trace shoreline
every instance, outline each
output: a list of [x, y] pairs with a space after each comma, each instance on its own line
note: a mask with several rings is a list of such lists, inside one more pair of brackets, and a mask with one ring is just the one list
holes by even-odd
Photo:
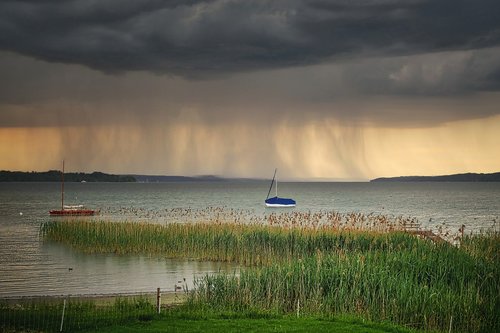
[[[114, 303], [118, 299], [127, 299], [132, 300], [141, 298], [150, 301], [155, 305], [157, 296], [156, 292], [133, 292], [129, 293], [98, 294], [52, 295], [28, 296], [12, 296], [0, 297], [0, 303], [3, 302], [10, 304], [31, 303], [45, 303], [56, 302], [65, 300], [69, 300], [81, 302], [90, 301], [94, 302], [98, 305], [109, 305]], [[165, 291], [161, 291], [161, 305], [169, 306], [182, 304], [186, 301], [188, 294], [184, 292]]]

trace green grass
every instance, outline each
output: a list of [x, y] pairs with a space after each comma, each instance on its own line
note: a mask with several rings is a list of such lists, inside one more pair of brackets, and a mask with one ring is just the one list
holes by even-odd
[[63, 299], [55, 298], [48, 298], [41, 300], [32, 300], [6, 301], [0, 303], [0, 332], [59, 332], [63, 308], [65, 313], [63, 327], [65, 332], [69, 332], [80, 331], [88, 329], [104, 327], [115, 324], [124, 323], [143, 318], [150, 319], [154, 317], [155, 313], [155, 307], [148, 299], [141, 297], [135, 298], [116, 298], [112, 304], [101, 305], [98, 301], [90, 300], [78, 300], [68, 299], [64, 307]]
[[191, 317], [186, 317], [182, 311], [176, 311], [176, 313], [158, 317], [151, 321], [145, 322], [136, 322], [123, 325], [114, 325], [98, 330], [92, 330], [87, 332], [118, 332], [122, 333], [145, 332], [155, 333], [164, 332], [212, 332], [216, 333], [225, 332], [319, 332], [385, 333], [409, 333], [415, 331], [387, 323], [380, 323], [366, 322], [358, 318], [350, 318], [346, 317], [331, 319], [309, 317], [305, 318], [282, 317], [260, 318], [242, 318], [241, 316], [213, 315], [211, 317], [194, 315]]
[[42, 230], [45, 238], [61, 242], [86, 252], [103, 252], [125, 254], [144, 254], [168, 257], [184, 257], [235, 262], [250, 267], [242, 269], [238, 276], [223, 275], [207, 276], [197, 281], [197, 289], [189, 295], [188, 305], [194, 308], [203, 307], [208, 311], [264, 311], [280, 316], [298, 313], [307, 316], [335, 316], [347, 314], [373, 321], [388, 321], [419, 329], [447, 331], [451, 320], [454, 332], [479, 332], [500, 331], [500, 236], [499, 232], [465, 237], [460, 248], [444, 242], [438, 244], [401, 232], [388, 232], [382, 233], [311, 227], [292, 228], [235, 223], [159, 224], [83, 221], [58, 221], [45, 224]]
[[364, 332], [368, 333], [395, 332], [409, 332], [408, 330], [398, 329], [393, 326], [389, 327], [381, 325], [353, 323], [340, 321], [334, 321], [330, 322], [322, 320], [306, 319], [273, 319], [269, 320], [265, 319], [219, 319], [197, 320], [186, 320], [168, 319], [156, 321], [149, 323], [138, 323], [126, 325], [118, 325], [95, 331], [88, 331], [91, 332], [152, 332], [211, 332], [217, 333], [224, 332]]
[[[186, 304], [162, 309], [162, 314], [157, 314], [154, 306], [148, 299], [140, 298], [117, 298], [114, 303], [104, 303], [90, 299], [84, 301], [71, 299], [66, 302], [63, 332], [222, 332], [355, 332], [416, 332], [403, 327], [388, 323], [370, 322], [360, 318], [343, 316], [308, 316], [299, 318], [289, 315], [280, 315], [266, 310], [246, 310], [242, 311], [210, 309], [203, 305]], [[4, 304], [0, 305], [0, 332], [59, 332], [62, 309], [62, 299], [48, 299], [43, 302], [26, 300], [16, 303]]]

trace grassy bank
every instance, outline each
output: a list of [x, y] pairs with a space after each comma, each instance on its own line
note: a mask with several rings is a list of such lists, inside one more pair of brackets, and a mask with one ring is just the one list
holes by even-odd
[[[356, 332], [375, 333], [379, 332], [408, 333], [415, 331], [389, 323], [377, 323], [364, 320], [360, 318], [344, 316], [315, 317], [311, 316], [300, 317], [281, 315], [264, 311], [220, 311], [190, 304], [179, 305], [174, 307], [168, 306], [163, 308], [160, 314], [156, 313], [156, 309], [152, 302], [146, 297], [122, 298], [115, 298], [114, 302], [102, 302], [92, 297], [87, 299], [83, 298], [68, 298], [63, 306], [62, 299], [49, 299], [45, 302], [40, 300], [24, 300], [14, 303], [0, 303], [0, 331], [8, 333], [21, 332], [180, 332], [332, 332]], [[60, 320], [64, 310], [64, 321]]]
[[128, 323], [123, 325], [113, 325], [100, 330], [93, 330], [89, 332], [126, 332], [130, 333], [137, 332], [148, 332], [152, 333], [169, 332], [212, 332], [216, 333], [223, 332], [316, 332], [343, 333], [347, 332], [380, 333], [411, 333], [416, 331], [388, 323], [375, 323], [352, 317], [333, 317], [329, 318], [319, 317], [304, 317], [298, 318], [291, 316], [273, 316], [262, 313], [250, 313], [220, 312], [216, 313], [194, 312], [181, 307], [156, 318], [152, 321]]
[[233, 223], [169, 224], [165, 225], [84, 221], [54, 221], [43, 226], [43, 234], [48, 239], [63, 242], [84, 252], [102, 252], [144, 254], [171, 257], [184, 257], [212, 260], [233, 261], [250, 267], [241, 271], [239, 276], [207, 276], [197, 282], [197, 290], [190, 295], [188, 306], [225, 311], [265, 311], [276, 315], [297, 314], [302, 316], [351, 314], [375, 321], [389, 321], [420, 329], [448, 331], [451, 322], [453, 331], [473, 332], [500, 331], [500, 259], [500, 235], [496, 233], [464, 237], [461, 248], [445, 243], [436, 244], [401, 232], [387, 232], [339, 231], [334, 228], [291, 228]]
[[94, 299], [71, 299], [49, 298], [34, 300], [0, 301], [0, 332], [58, 332], [62, 329], [65, 333], [92, 329], [98, 329], [116, 324], [130, 323], [136, 321], [149, 321], [155, 316], [155, 307], [146, 297], [126, 298], [117, 297], [111, 302], [104, 302]]

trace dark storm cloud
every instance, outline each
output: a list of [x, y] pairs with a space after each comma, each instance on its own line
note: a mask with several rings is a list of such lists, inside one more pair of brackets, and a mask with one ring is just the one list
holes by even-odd
[[[80, 64], [105, 72], [119, 72], [137, 70], [175, 74], [190, 77], [210, 76], [215, 74], [312, 64], [339, 59], [349, 59], [353, 57], [408, 55], [451, 50], [465, 50], [500, 45], [500, 3], [496, 0], [472, 1], [441, 0], [401, 1], [390, 0], [370, 1], [343, 0], [335, 1], [302, 1], [298, 0], [268, 1], [163, 1], [87, 0], [55, 1], [1, 1], [0, 6], [0, 49], [19, 53], [48, 61]], [[497, 86], [498, 75], [490, 75], [491, 86]]]
[[358, 63], [344, 66], [342, 76], [344, 84], [353, 88], [358, 92], [373, 94], [382, 94], [387, 93], [399, 95], [448, 96], [461, 95], [473, 92], [484, 91], [496, 91], [500, 89], [500, 47], [474, 50], [433, 53], [419, 55], [384, 58], [367, 59]]

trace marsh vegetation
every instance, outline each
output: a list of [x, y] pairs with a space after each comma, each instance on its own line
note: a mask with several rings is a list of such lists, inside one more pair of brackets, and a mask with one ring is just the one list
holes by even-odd
[[331, 316], [349, 314], [376, 321], [389, 321], [414, 328], [445, 331], [451, 326], [454, 331], [494, 331], [500, 329], [500, 234], [494, 231], [487, 233], [463, 236], [458, 246], [419, 238], [406, 232], [415, 228], [413, 219], [331, 213], [302, 213], [270, 214], [265, 221], [242, 222], [238, 219], [221, 218], [221, 214], [205, 222], [156, 224], [141, 222], [117, 222], [89, 220], [53, 221], [44, 225], [42, 231], [46, 239], [61, 242], [79, 250], [90, 253], [141, 254], [174, 258], [227, 261], [238, 263], [243, 267], [237, 274], [206, 276], [196, 281], [197, 288], [191, 291], [187, 302], [188, 306], [225, 311], [255, 311], [282, 314]]

